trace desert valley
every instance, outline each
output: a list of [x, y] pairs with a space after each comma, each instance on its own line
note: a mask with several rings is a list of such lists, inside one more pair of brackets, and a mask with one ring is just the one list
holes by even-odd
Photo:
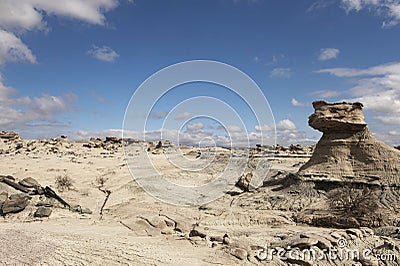
[[[314, 102], [315, 113], [310, 116], [309, 125], [325, 133], [316, 147], [298, 145], [269, 147], [259, 146], [249, 149], [212, 148], [212, 162], [202, 170], [194, 173], [171, 163], [166, 154], [182, 153], [180, 160], [194, 164], [209, 160], [210, 149], [187, 146], [176, 147], [168, 141], [148, 142], [110, 137], [104, 139], [96, 138], [85, 141], [71, 141], [65, 136], [47, 140], [22, 140], [17, 133], [5, 132], [0, 133], [0, 208], [1, 212], [0, 231], [1, 263], [5, 265], [188, 265], [382, 265], [399, 265], [400, 241], [399, 187], [400, 151], [376, 140], [369, 132], [364, 120], [361, 104]], [[198, 186], [209, 182], [224, 170], [230, 157], [248, 158], [246, 167], [242, 175], [236, 177], [237, 184], [216, 200], [197, 206], [181, 206], [162, 202], [146, 193], [131, 174], [128, 166], [129, 158], [147, 155], [159, 172], [175, 184]], [[270, 166], [261, 186], [255, 189], [251, 187], [252, 170], [260, 158], [268, 158]], [[348, 257], [338, 254], [334, 257], [325, 252], [344, 249], [349, 250], [360, 250], [359, 256]], [[318, 257], [298, 256], [303, 250], [313, 250]], [[138, 164], [135, 171], [146, 173], [145, 165]], [[361, 250], [371, 250], [368, 254], [361, 254]], [[132, 153], [128, 153], [129, 145], [133, 145]]]

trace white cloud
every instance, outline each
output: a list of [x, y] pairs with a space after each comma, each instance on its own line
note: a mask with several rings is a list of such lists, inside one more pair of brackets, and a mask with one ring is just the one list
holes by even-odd
[[364, 69], [346, 68], [323, 69], [318, 72], [321, 73], [328, 73], [340, 77], [352, 78], [355, 85], [347, 92], [355, 98], [349, 99], [362, 102], [366, 108], [379, 113], [400, 113], [400, 63], [390, 63], [376, 66]]
[[174, 118], [174, 120], [188, 120], [191, 116], [192, 115], [188, 112], [184, 112], [184, 113], [177, 114]]
[[7, 62], [28, 61], [32, 63], [36, 63], [36, 57], [32, 53], [30, 49], [16, 36], [14, 34], [0, 29], [0, 66], [4, 65]]
[[105, 21], [104, 13], [118, 6], [118, 0], [71, 0], [65, 1], [43, 0], [0, 0], [0, 27], [12, 31], [17, 31], [19, 32], [28, 30], [41, 29], [45, 28], [46, 24], [44, 20], [44, 15], [52, 15], [65, 17], [82, 21], [92, 24], [104, 25]]
[[322, 98], [330, 98], [338, 96], [343, 93], [341, 91], [333, 90], [319, 90], [317, 91], [312, 92], [309, 94], [315, 97]]
[[[37, 59], [29, 48], [22, 42], [21, 35], [27, 31], [40, 30], [49, 31], [46, 21], [47, 16], [56, 16], [85, 22], [90, 24], [105, 25], [106, 19], [104, 13], [118, 6], [118, 0], [71, 0], [65, 1], [43, 0], [0, 0], [0, 67], [4, 65], [8, 62], [13, 62], [26, 61], [32, 63], [36, 63]], [[0, 72], [0, 127], [5, 130], [44, 129], [53, 129], [56, 127], [65, 126], [56, 121], [57, 116], [62, 113], [73, 110], [71, 103], [77, 99], [74, 95], [54, 96], [45, 94], [40, 97], [12, 97], [16, 94], [15, 90], [4, 85]]]
[[296, 130], [297, 127], [296, 126], [292, 121], [288, 119], [283, 119], [285, 120], [282, 120], [278, 123], [276, 125], [277, 130], [285, 131], [286, 130]]
[[270, 76], [272, 77], [281, 78], [289, 78], [292, 74], [291, 69], [289, 68], [275, 68], [270, 72]]
[[200, 122], [195, 122], [197, 123], [191, 123], [187, 124], [187, 130], [190, 131], [198, 131], [204, 128], [204, 124]]
[[385, 20], [382, 24], [383, 27], [392, 27], [397, 25], [400, 21], [400, 1], [396, 0], [341, 0], [341, 5], [344, 10], [348, 13], [353, 12], [358, 12], [364, 9], [369, 11], [378, 16], [382, 16]]
[[234, 125], [230, 125], [225, 128], [229, 131], [228, 132], [234, 133], [243, 132], [243, 129], [239, 126]]
[[326, 73], [334, 75], [340, 77], [346, 77], [369, 76], [375, 76], [380, 75], [395, 74], [399, 73], [400, 69], [400, 65], [399, 61], [394, 63], [390, 63], [376, 66], [364, 69], [348, 68], [338, 68], [322, 69], [317, 71], [317, 73]]
[[27, 97], [17, 98], [12, 96], [17, 93], [15, 90], [9, 87], [5, 86], [0, 76], [0, 127], [6, 130], [26, 129], [31, 127], [35, 124], [42, 124], [48, 127], [61, 125], [56, 120], [57, 115], [64, 112], [73, 111], [72, 103], [76, 100], [76, 96], [72, 95], [57, 96], [45, 95], [38, 97], [30, 98], [32, 97]]
[[304, 102], [300, 102], [294, 98], [292, 98], [291, 103], [293, 106], [302, 107], [309, 106], [309, 104]]
[[268, 125], [256, 125], [255, 128], [256, 131], [268, 131], [272, 130], [272, 127]]
[[[400, 62], [394, 62], [396, 63], [385, 64], [363, 69], [349, 68], [337, 68], [320, 70], [319, 73], [328, 73], [339, 77], [350, 78], [354, 84], [352, 88], [347, 91], [350, 96], [349, 98], [344, 100], [352, 102], [358, 101], [364, 104], [366, 110], [372, 111], [375, 119], [380, 122], [379, 124], [374, 126], [381, 131], [376, 133], [381, 136], [385, 134], [382, 131], [385, 125], [396, 126], [400, 125], [400, 96]], [[385, 137], [382, 139], [389, 139]]]
[[109, 62], [113, 62], [120, 56], [114, 50], [107, 46], [99, 47], [93, 45], [92, 49], [88, 51], [88, 54], [97, 59], [102, 61]]
[[[26, 31], [39, 30], [48, 30], [45, 18], [50, 15], [59, 16], [86, 22], [91, 24], [104, 25], [106, 20], [104, 13], [118, 6], [118, 0], [71, 0], [65, 1], [43, 0], [0, 0], [0, 66], [7, 62], [26, 61], [34, 63], [36, 59], [29, 48], [23, 42], [19, 36]], [[111, 53], [103, 58], [107, 59], [115, 57], [115, 54]]]
[[320, 61], [324, 61], [333, 59], [337, 58], [340, 52], [340, 50], [335, 48], [324, 48], [320, 50], [320, 53], [318, 58]]

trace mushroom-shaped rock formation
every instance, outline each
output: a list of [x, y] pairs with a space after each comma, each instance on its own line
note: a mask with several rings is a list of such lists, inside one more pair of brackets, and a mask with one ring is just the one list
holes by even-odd
[[328, 103], [324, 101], [317, 101], [312, 103], [316, 112], [309, 117], [309, 125], [313, 128], [323, 132], [323, 135], [317, 144], [313, 154], [309, 161], [301, 167], [298, 173], [303, 180], [317, 181], [350, 182], [361, 183], [384, 186], [400, 186], [400, 151], [377, 140], [371, 133], [368, 128], [362, 111], [363, 105], [360, 103]]

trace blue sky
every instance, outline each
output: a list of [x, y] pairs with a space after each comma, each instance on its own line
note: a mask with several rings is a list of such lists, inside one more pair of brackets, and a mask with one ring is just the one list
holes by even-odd
[[[308, 0], [301, 1], [277, 0], [204, 0], [200, 1], [104, 0], [73, 0], [65, 1], [41, 0], [0, 0], [0, 130], [14, 130], [29, 138], [51, 137], [64, 134], [74, 138], [83, 138], [96, 135], [101, 136], [120, 133], [126, 108], [133, 93], [149, 76], [167, 66], [189, 60], [215, 60], [234, 66], [250, 76], [259, 86], [270, 104], [277, 126], [278, 143], [300, 143], [319, 139], [320, 133], [307, 126], [307, 118], [313, 111], [311, 102], [318, 99], [330, 101], [361, 101], [365, 106], [366, 117], [372, 131], [380, 139], [394, 145], [400, 144], [400, 1], [386, 0]], [[223, 89], [211, 84], [191, 84], [187, 90], [167, 96], [156, 106], [150, 120], [149, 130], [155, 131], [171, 109], [173, 104], [192, 96], [209, 95], [224, 100], [230, 97]], [[208, 126], [206, 119], [190, 120], [190, 108], [182, 112], [180, 121], [185, 121], [186, 142], [194, 142], [217, 133], [219, 126]], [[225, 124], [240, 138], [242, 133], [238, 125]], [[258, 132], [250, 119], [244, 119], [248, 127]]]

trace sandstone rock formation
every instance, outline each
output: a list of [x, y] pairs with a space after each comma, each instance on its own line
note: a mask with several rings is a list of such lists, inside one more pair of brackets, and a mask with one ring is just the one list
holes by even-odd
[[326, 181], [358, 183], [362, 183], [371, 185], [390, 186], [398, 186], [400, 183], [400, 151], [377, 140], [371, 133], [368, 128], [362, 111], [363, 105], [360, 103], [328, 103], [324, 101], [317, 101], [312, 103], [316, 112], [309, 117], [309, 125], [313, 128], [323, 132], [323, 135], [317, 144], [313, 155], [309, 161], [301, 167], [298, 173], [303, 179], [313, 181]]

